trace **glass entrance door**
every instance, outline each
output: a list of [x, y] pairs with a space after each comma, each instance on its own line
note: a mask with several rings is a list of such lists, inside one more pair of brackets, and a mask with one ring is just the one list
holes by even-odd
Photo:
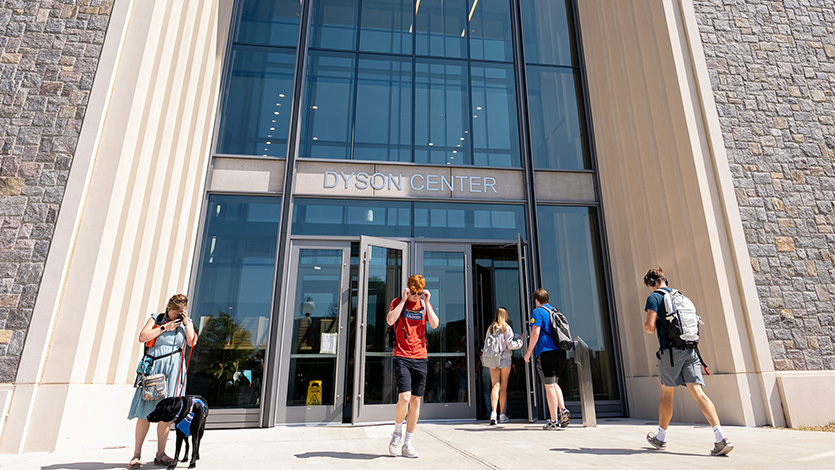
[[442, 244], [417, 244], [416, 257], [416, 270], [426, 278], [426, 288], [431, 294], [430, 300], [440, 321], [438, 329], [428, 329], [427, 336], [429, 363], [424, 402], [421, 408], [421, 419], [474, 419], [476, 412], [474, 384], [475, 376], [475, 363], [479, 355], [474, 351], [472, 266], [470, 245]]
[[408, 243], [385, 239], [362, 236], [360, 244], [358, 300], [355, 371], [352, 416], [352, 423], [389, 422], [394, 420], [397, 391], [394, 381], [392, 351], [386, 335], [388, 327], [386, 320], [391, 300], [400, 297], [408, 279]]
[[[530, 322], [534, 304], [533, 293], [530, 287], [531, 271], [529, 260], [529, 246], [526, 241], [522, 238], [521, 234], [517, 234], [517, 254], [519, 266], [519, 276], [520, 296], [523, 307], [524, 335], [525, 343], [522, 349], [526, 351], [529, 346], [530, 330], [531, 332]], [[535, 361], [532, 359], [529, 363], [525, 363], [525, 370], [528, 412], [528, 418], [529, 422], [535, 421], [539, 415], [536, 390], [535, 385], [538, 378], [535, 371]]]
[[322, 423], [342, 421], [346, 358], [348, 310], [350, 305], [349, 273], [350, 265], [350, 242], [317, 242], [295, 241], [291, 250], [290, 278], [288, 282], [285, 309], [287, 322], [281, 344], [283, 349], [280, 376], [288, 378], [286, 387], [282, 387], [278, 397], [279, 402], [277, 417], [277, 423]]

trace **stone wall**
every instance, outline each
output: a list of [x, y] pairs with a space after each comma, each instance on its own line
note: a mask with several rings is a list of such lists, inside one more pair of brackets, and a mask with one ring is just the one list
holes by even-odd
[[100, 55], [114, 0], [0, 0], [0, 384], [14, 381], [68, 176]]
[[750, 254], [774, 364], [777, 370], [835, 370], [835, 323], [833, 319], [835, 289], [835, 125], [835, 0], [700, 0], [694, 4]]

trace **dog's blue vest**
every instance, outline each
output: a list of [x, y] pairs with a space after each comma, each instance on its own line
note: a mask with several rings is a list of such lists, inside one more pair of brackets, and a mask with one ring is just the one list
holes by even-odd
[[[199, 403], [204, 410], [207, 408], [204, 402], [198, 398], [196, 398], [191, 400], [190, 413], [186, 416], [176, 425], [176, 429], [180, 431], [187, 437], [191, 435], [190, 426], [194, 416], [193, 405], [195, 403]], [[180, 409], [177, 414], [177, 417], [182, 412], [183, 406], [182, 400]]]

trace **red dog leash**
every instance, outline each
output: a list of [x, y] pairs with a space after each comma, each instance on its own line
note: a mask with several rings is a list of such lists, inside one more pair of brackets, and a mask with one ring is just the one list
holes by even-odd
[[[185, 380], [190, 363], [191, 358], [197, 338], [197, 334], [195, 332], [192, 344], [190, 346], [189, 356], [188, 361], [186, 364], [185, 373], [183, 373], [183, 364], [185, 361], [185, 356], [181, 354], [181, 362], [175, 387], [176, 396], [185, 396]], [[180, 383], [180, 378], [182, 377], [183, 381], [184, 382]]]

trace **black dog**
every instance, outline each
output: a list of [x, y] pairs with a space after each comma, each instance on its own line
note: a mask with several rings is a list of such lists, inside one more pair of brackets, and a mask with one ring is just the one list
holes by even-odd
[[195, 468], [196, 462], [200, 457], [199, 452], [200, 442], [203, 436], [208, 412], [206, 401], [202, 397], [194, 395], [165, 398], [157, 404], [155, 410], [150, 413], [147, 418], [149, 422], [173, 422], [176, 429], [176, 449], [173, 463], [168, 466], [169, 470], [174, 469], [178, 461], [182, 442], [185, 441], [185, 450], [182, 462], [187, 462], [189, 449], [188, 436], [192, 437], [192, 455], [188, 468]]

